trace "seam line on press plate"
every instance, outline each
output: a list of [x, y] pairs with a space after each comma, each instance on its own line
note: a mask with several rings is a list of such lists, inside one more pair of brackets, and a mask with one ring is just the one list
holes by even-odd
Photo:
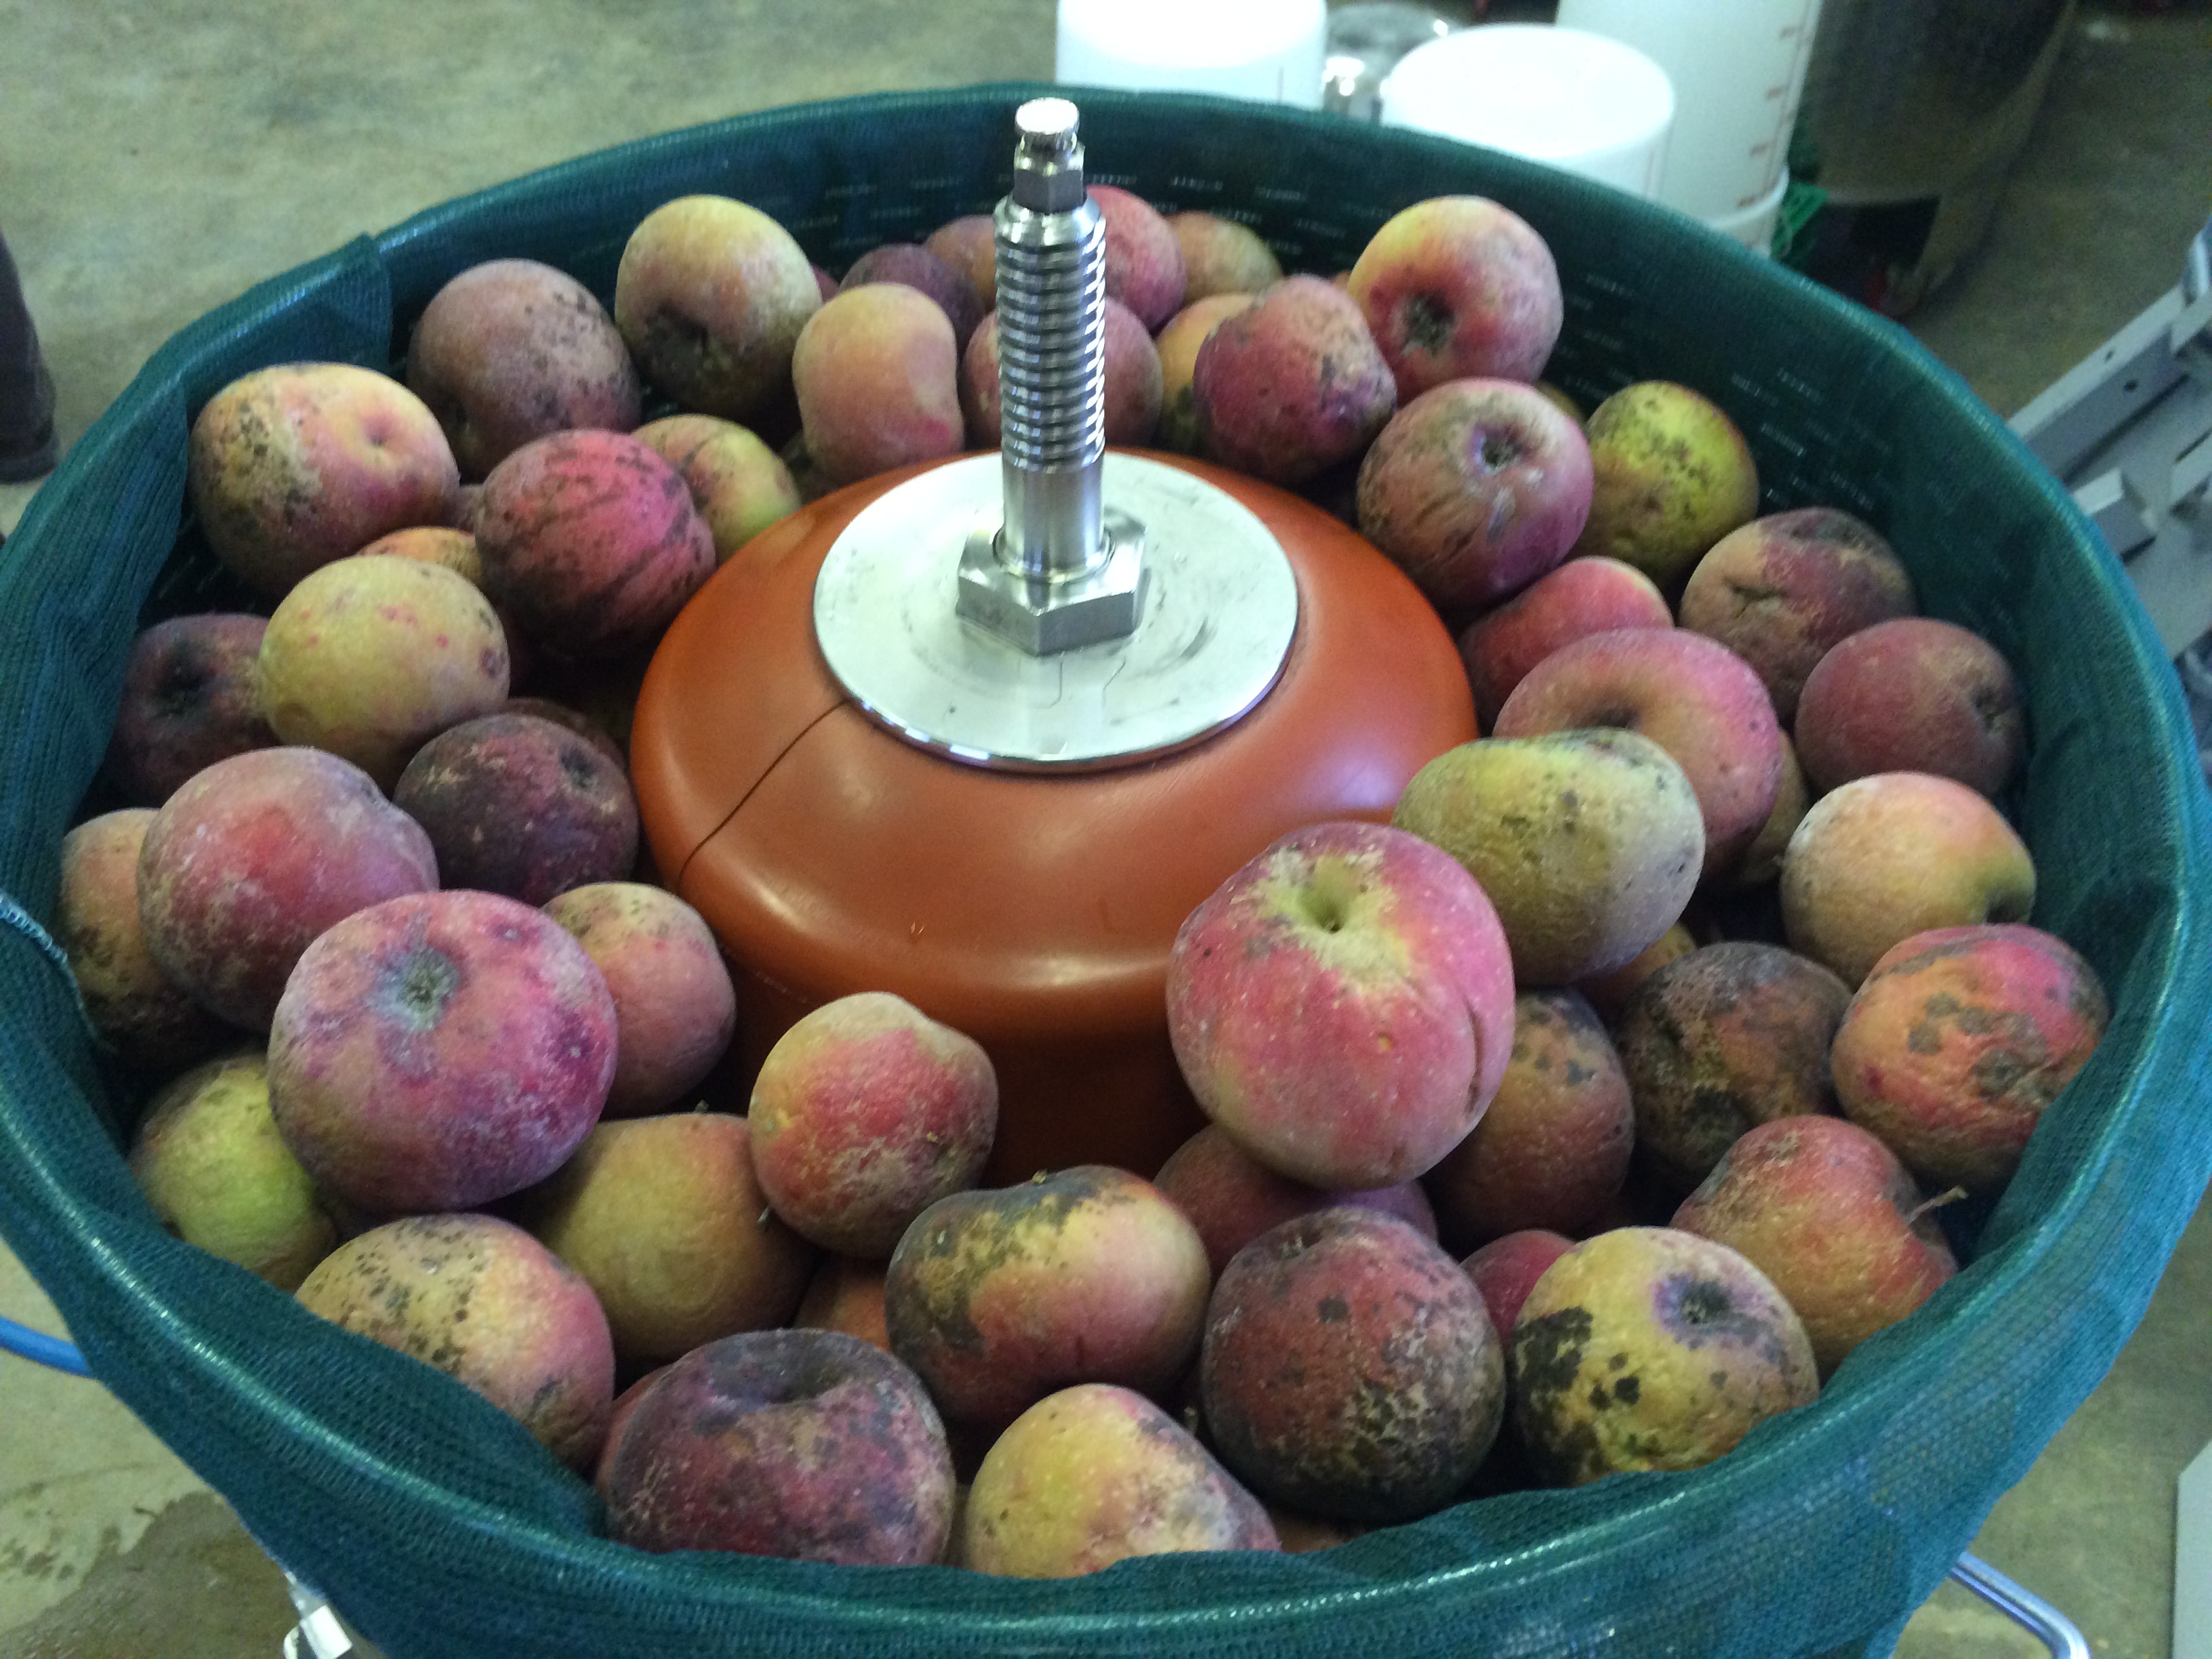
[[[680, 892], [690, 866], [701, 852], [732, 823], [751, 797], [790, 753], [821, 722], [849, 704], [850, 696], [841, 696], [839, 700], [805, 724], [787, 742], [714, 828], [706, 834], [687, 856], [674, 878], [674, 890]], [[0, 900], [4, 900], [5, 893], [0, 893]]]

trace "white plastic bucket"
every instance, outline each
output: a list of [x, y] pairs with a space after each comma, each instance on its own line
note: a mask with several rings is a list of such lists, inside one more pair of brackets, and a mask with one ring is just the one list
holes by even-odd
[[1747, 209], [1705, 220], [1707, 228], [1741, 242], [1763, 254], [1771, 254], [1772, 239], [1782, 204], [1789, 188], [1790, 178], [1786, 167], [1764, 199]]
[[1059, 0], [1054, 78], [1062, 84], [1211, 94], [1311, 107], [1320, 106], [1323, 90], [1327, 27], [1326, 0]]
[[1466, 29], [1415, 49], [1397, 64], [1382, 87], [1381, 119], [1509, 152], [1589, 177], [1648, 199], [1656, 198], [1675, 110], [1675, 95], [1665, 71], [1637, 49], [1607, 37], [1548, 26], [1499, 24]]
[[1679, 101], [1657, 199], [1705, 222], [1757, 210], [1781, 177], [1812, 51], [1821, 0], [1559, 0], [1558, 23], [1632, 45], [1667, 70]]

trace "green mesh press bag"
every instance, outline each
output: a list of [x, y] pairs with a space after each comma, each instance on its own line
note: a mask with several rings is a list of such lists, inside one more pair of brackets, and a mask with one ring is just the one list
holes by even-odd
[[[2212, 1168], [2212, 1117], [2203, 1086], [2205, 796], [2178, 689], [2119, 568], [2051, 479], [1960, 384], [1897, 329], [1674, 216], [1575, 179], [1443, 141], [1267, 106], [1093, 93], [1081, 100], [1094, 179], [1253, 222], [1294, 270], [1342, 270], [1387, 216], [1422, 197], [1472, 191], [1506, 201], [1549, 240], [1566, 285], [1568, 323], [1551, 375], [1587, 404], [1632, 379], [1678, 379], [1717, 398], [1751, 439], [1771, 510], [1818, 502], [1850, 508], [1886, 532], [1911, 565], [1927, 610], [1987, 635], [2020, 669], [2032, 709], [2033, 753], [2017, 814], [2043, 878], [2036, 921], [2081, 948], [2113, 994], [2110, 1034], [2042, 1124], [2008, 1194], [1980, 1224], [1970, 1265], [1921, 1312], [1856, 1352], [1816, 1405], [1771, 1421], [1709, 1468], [1482, 1500], [1316, 1555], [1151, 1558], [1070, 1583], [1007, 1582], [946, 1569], [855, 1570], [712, 1554], [647, 1556], [606, 1541], [593, 1494], [490, 1406], [411, 1361], [319, 1322], [257, 1279], [167, 1237], [137, 1197], [116, 1147], [129, 1106], [94, 1062], [64, 977], [27, 927], [0, 928], [0, 1229], [53, 1297], [97, 1374], [234, 1505], [253, 1533], [398, 1659], [643, 1659], [643, 1656], [1364, 1656], [1680, 1655], [1706, 1659], [1880, 1652], [2106, 1370], [2137, 1320]], [[127, 647], [143, 611], [191, 607], [210, 567], [181, 532], [188, 418], [225, 381], [266, 363], [317, 357], [387, 367], [413, 318], [448, 276], [492, 256], [533, 257], [570, 270], [606, 298], [627, 234], [653, 206], [693, 191], [733, 194], [781, 218], [826, 267], [993, 204], [1007, 186], [1015, 87], [782, 109], [625, 146], [441, 207], [264, 285], [172, 339], [71, 454], [0, 557], [0, 885], [35, 920], [52, 915], [59, 842], [103, 755]]]

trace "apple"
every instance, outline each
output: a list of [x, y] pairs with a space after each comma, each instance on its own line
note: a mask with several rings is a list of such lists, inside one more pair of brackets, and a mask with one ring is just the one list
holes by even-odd
[[514, 1200], [513, 1216], [589, 1284], [605, 1312], [617, 1359], [635, 1370], [664, 1364], [724, 1335], [781, 1325], [793, 1317], [814, 1266], [814, 1250], [772, 1217], [763, 1220], [765, 1201], [750, 1154], [751, 1130], [745, 1119], [720, 1113], [690, 1112], [599, 1122], [551, 1176]]
[[916, 1217], [939, 1200], [974, 1187], [991, 1152], [998, 1123], [998, 1085], [992, 1062], [975, 1039], [927, 1017], [904, 1000], [887, 993], [860, 993], [834, 1000], [805, 1014], [778, 1039], [760, 1067], [748, 1104], [755, 1163], [768, 1203], [799, 1234], [841, 1255], [887, 1258]]
[[641, 426], [632, 434], [677, 470], [690, 492], [695, 507], [711, 532], [718, 566], [724, 563], [762, 531], [797, 510], [801, 502], [798, 488], [781, 458], [750, 428], [708, 416], [674, 416]]
[[958, 341], [953, 325], [936, 301], [902, 283], [884, 283], [844, 289], [808, 320], [799, 338], [793, 361], [793, 376], [809, 457], [834, 481], [849, 483], [913, 463], [953, 454], [963, 447], [963, 426], [957, 387]]
[[680, 197], [655, 209], [634, 229], [624, 247], [616, 276], [613, 318], [644, 379], [684, 410], [741, 422], [770, 406], [787, 382], [798, 334], [823, 301], [812, 266], [791, 235], [769, 216], [742, 202], [714, 194]]
[[1224, 1464], [1268, 1500], [1323, 1516], [1386, 1522], [1412, 1520], [1449, 1504], [1474, 1474], [1496, 1437], [1505, 1407], [1503, 1354], [1481, 1297], [1457, 1261], [1406, 1224], [1370, 1211], [1339, 1207], [1291, 1219], [1255, 1239], [1224, 1267], [1209, 1304], [1200, 1367], [1206, 1424]]
[[986, 308], [978, 305], [967, 276], [955, 270], [936, 253], [921, 244], [897, 243], [879, 246], [861, 255], [847, 270], [839, 285], [840, 294], [872, 283], [899, 283], [923, 293], [939, 306], [954, 328], [956, 349], [964, 349]]
[[2026, 720], [2020, 687], [2009, 663], [1992, 644], [1966, 628], [1935, 618], [1906, 617], [1875, 623], [1840, 641], [1810, 670], [1797, 712], [1798, 747], [1809, 780], [1822, 792], [1874, 773], [1911, 771], [1950, 777], [1994, 799], [2016, 778], [2027, 755]]
[[1802, 1318], [1824, 1380], [1861, 1341], [1914, 1311], [1957, 1271], [1955, 1261], [1918, 1187], [1894, 1153], [1869, 1131], [1838, 1118], [1797, 1115], [1759, 1124], [1738, 1139], [1675, 1213], [1671, 1225], [1729, 1245], [1763, 1272]]
[[1409, 401], [1443, 382], [1471, 377], [1534, 381], [1543, 370], [1563, 325], [1564, 301], [1557, 268], [1547, 245], [1527, 222], [1496, 202], [1475, 196], [1448, 196], [1420, 201], [1398, 212], [1378, 229], [1356, 260], [1346, 284], [1394, 374], [1400, 401]]
[[1272, 483], [1297, 484], [1362, 453], [1387, 424], [1396, 406], [1392, 375], [1358, 308], [1343, 293], [1317, 278], [1295, 275], [1218, 323], [1199, 347], [1193, 370], [1193, 398], [1205, 454]]
[[1672, 628], [1674, 620], [1664, 597], [1644, 574], [1617, 560], [1586, 556], [1565, 560], [1506, 601], [1483, 614], [1459, 634], [1458, 643], [1474, 695], [1478, 718], [1484, 729], [1492, 728], [1504, 703], [1528, 672], [1553, 651], [1589, 635], [1623, 628]]
[[602, 749], [563, 726], [535, 716], [504, 712], [487, 714], [446, 729], [416, 752], [399, 777], [392, 799], [428, 832], [446, 885], [501, 894], [537, 907], [577, 886], [626, 880], [635, 866], [640, 832], [636, 800], [626, 770]]
[[301, 576], [398, 528], [447, 523], [454, 509], [459, 479], [458, 465], [434, 416], [412, 392], [387, 375], [348, 363], [298, 362], [256, 370], [219, 389], [193, 419], [188, 445], [188, 494], [209, 544], [221, 562], [250, 586], [270, 599], [281, 598]]
[[615, 1066], [615, 1010], [604, 980], [576, 940], [535, 908], [489, 892], [457, 890], [397, 897], [349, 915], [313, 939], [289, 978], [271, 1028], [268, 1063], [272, 1109], [286, 1143], [317, 1182], [368, 1213], [472, 1209], [541, 1181], [566, 1162], [598, 1120]]
[[416, 750], [441, 732], [501, 707], [510, 690], [510, 664], [504, 629], [483, 594], [464, 576], [439, 563], [374, 554], [338, 559], [303, 576], [279, 602], [267, 625], [257, 663], [260, 703], [270, 727], [282, 742], [324, 749], [353, 761], [389, 791]]
[[245, 612], [181, 616], [153, 624], [137, 635], [126, 661], [117, 715], [104, 764], [105, 775], [127, 805], [155, 808], [191, 776], [217, 760], [279, 742], [262, 713], [257, 689], [257, 662], [267, 620]]
[[617, 1011], [617, 1064], [605, 1111], [605, 1116], [634, 1116], [683, 1107], [726, 1052], [735, 1030], [735, 988], [713, 933], [696, 909], [666, 890], [638, 882], [611, 881], [573, 886], [544, 902], [544, 913], [577, 939], [606, 981]]
[[1202, 442], [1193, 383], [1197, 354], [1219, 322], [1255, 304], [1256, 295], [1248, 293], [1225, 293], [1193, 301], [1176, 313], [1160, 331], [1154, 343], [1161, 372], [1161, 403], [1158, 436], [1163, 447], [1184, 454], [1199, 454]]
[[1172, 227], [1149, 203], [1122, 188], [1095, 183], [1089, 187], [1089, 196], [1104, 220], [1104, 278], [1106, 296], [1121, 302], [1140, 319], [1148, 332], [1156, 332], [1185, 302], [1186, 273], [1181, 246]]
[[163, 969], [149, 946], [141, 915], [138, 870], [143, 842], [155, 816], [155, 809], [139, 806], [98, 815], [72, 828], [63, 838], [52, 936], [67, 957], [88, 1021], [125, 1065], [170, 1075], [212, 1053], [237, 1035], [230, 1027], [194, 1000], [185, 987]]
[[1401, 405], [1367, 452], [1358, 475], [1358, 527], [1443, 611], [1486, 605], [1517, 592], [1559, 565], [1582, 532], [1591, 499], [1589, 452], [1580, 428], [1525, 382], [1465, 378], [1435, 386]]
[[1217, 1277], [1232, 1256], [1253, 1238], [1286, 1220], [1322, 1209], [1346, 1206], [1370, 1208], [1397, 1217], [1431, 1239], [1437, 1237], [1437, 1221], [1430, 1200], [1418, 1182], [1363, 1191], [1325, 1191], [1279, 1176], [1248, 1155], [1217, 1126], [1208, 1124], [1171, 1153], [1153, 1180], [1191, 1220], [1205, 1243], [1211, 1271]]
[[339, 1242], [338, 1228], [310, 1178], [282, 1140], [270, 1110], [265, 1054], [248, 1050], [225, 1056], [185, 1072], [155, 1093], [133, 1136], [128, 1160], [134, 1180], [164, 1226], [186, 1242], [238, 1265], [283, 1291], [291, 1292]]
[[1816, 799], [1792, 835], [1784, 853], [1779, 889], [1783, 921], [1791, 947], [1826, 965], [1855, 988], [1885, 953], [1912, 934], [1939, 927], [2024, 921], [2032, 911], [2037, 885], [2033, 858], [2011, 826], [1983, 794], [1954, 780], [1917, 772], [1891, 772], [1853, 779]]
[[1255, 294], [1282, 279], [1285, 274], [1276, 256], [1257, 233], [1240, 222], [1203, 211], [1189, 210], [1167, 216], [1166, 222], [1182, 252], [1186, 283], [1180, 309], [1222, 294]]
[[465, 478], [480, 479], [515, 448], [554, 431], [586, 427], [627, 432], [639, 422], [641, 392], [637, 369], [611, 317], [587, 288], [563, 271], [527, 258], [501, 258], [472, 264], [449, 279], [434, 295], [414, 326], [406, 356], [405, 381], [438, 418]]
[[296, 962], [324, 930], [357, 911], [396, 896], [435, 890], [440, 878], [429, 839], [414, 820], [389, 803], [366, 771], [320, 750], [286, 746], [251, 750], [206, 767], [170, 796], [147, 827], [137, 868], [139, 912], [147, 948], [161, 971], [211, 1012], [248, 1030], [266, 1030]]
[[532, 640], [564, 656], [595, 660], [616, 658], [653, 643], [676, 613], [716, 568], [714, 535], [696, 512], [684, 477], [650, 448], [626, 433], [572, 430], [525, 444], [501, 461], [485, 479], [476, 530], [484, 574], [484, 591]]
[[[1109, 446], [1141, 447], [1152, 442], [1161, 416], [1163, 377], [1160, 353], [1141, 322], [1118, 301], [1103, 302], [1103, 436]], [[1001, 394], [996, 313], [986, 318], [968, 343], [959, 367], [959, 396], [970, 446], [996, 448], [1002, 440]]]
[[2110, 1002], [2094, 969], [2064, 941], [2039, 929], [2014, 923], [1939, 928], [1911, 935], [1882, 955], [1857, 991], [1837, 1033], [1832, 1063], [1844, 1115], [1884, 1140], [1915, 1174], [1938, 1188], [1955, 1185], [1977, 1194], [1994, 1193], [2008, 1183], [2041, 1115], [2087, 1060], [2110, 1023]]
[[1282, 837], [1224, 882], [1181, 926], [1166, 965], [1169, 1035], [1182, 1073], [1207, 1116], [1267, 1168], [1316, 1188], [1364, 1189], [1395, 1185], [1429, 1170], [1478, 1122], [1502, 1079], [1510, 1053], [1514, 981], [1505, 936], [1482, 888], [1451, 855], [1402, 830], [1358, 822], [1322, 823]]
[[1466, 1257], [1462, 1265], [1482, 1297], [1495, 1332], [1509, 1336], [1530, 1291], [1552, 1264], [1572, 1248], [1574, 1241], [1559, 1233], [1538, 1228], [1508, 1233], [1491, 1241]]
[[1075, 1577], [1134, 1557], [1189, 1551], [1276, 1550], [1281, 1547], [1266, 1510], [1194, 1437], [1141, 1394], [1113, 1385], [1090, 1382], [1055, 1392], [1030, 1407], [994, 1443], [979, 1466], [963, 1511], [958, 1559], [973, 1571], [1025, 1578]]

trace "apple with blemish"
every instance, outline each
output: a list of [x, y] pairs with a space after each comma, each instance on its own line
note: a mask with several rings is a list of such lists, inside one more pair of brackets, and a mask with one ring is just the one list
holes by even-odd
[[1632, 732], [1595, 728], [1475, 740], [1440, 754], [1413, 775], [1394, 808], [1393, 823], [1447, 852], [1472, 875], [1497, 910], [1519, 985], [1556, 987], [1619, 967], [1645, 949], [1680, 918], [1695, 888], [1705, 856], [1705, 821], [1685, 769], [1659, 744]]
[[1521, 738], [1589, 727], [1622, 728], [1649, 737], [1680, 764], [1696, 795], [1705, 823], [1704, 874], [1710, 878], [1732, 874], [1773, 811], [1783, 777], [1783, 736], [1765, 686], [1747, 663], [1717, 641], [1680, 629], [1632, 628], [1591, 635], [1565, 645], [1537, 664], [1504, 702], [1493, 729], [1497, 738]]
[[1911, 936], [1883, 955], [1858, 989], [1837, 1035], [1833, 1055], [1837, 1090], [1845, 1116], [1883, 1139], [1921, 1179], [1939, 1188], [1956, 1185], [1977, 1194], [1996, 1192], [2008, 1182], [2033, 1130], [2101, 1040], [2110, 1019], [2110, 1000], [2094, 969], [2063, 940], [2033, 927], [2002, 924], [1940, 928]]
[[1832, 647], [1863, 629], [1912, 613], [1917, 605], [1916, 586], [1887, 541], [1862, 520], [1839, 509], [1814, 506], [1760, 517], [1723, 536], [1698, 559], [1680, 596], [1680, 626], [1721, 641], [1748, 662], [1767, 686], [1778, 718], [1786, 726], [1793, 720], [1806, 678]]
[[1814, 1401], [1820, 1389], [1817, 1367], [1804, 1324], [1771, 1281], [1735, 1249], [1691, 1233], [1667, 1228], [1624, 1227], [1588, 1239], [1561, 1255], [1539, 1279], [1522, 1304], [1508, 1346], [1514, 1424], [1534, 1473], [1548, 1486], [1579, 1486], [1617, 1472], [1695, 1469], [1728, 1453], [1759, 1422]]
[[644, 379], [685, 410], [742, 422], [769, 407], [787, 382], [799, 333], [823, 301], [812, 266], [793, 237], [772, 216], [726, 196], [696, 194], [676, 198], [653, 210], [632, 230], [617, 270], [612, 316]]
[[626, 432], [637, 424], [642, 398], [638, 372], [615, 322], [589, 289], [565, 272], [531, 258], [501, 258], [471, 265], [447, 281], [430, 300], [410, 337], [405, 381], [439, 419], [465, 478], [480, 479], [515, 448], [555, 431], [587, 427]]
[[605, 1436], [612, 1402], [615, 1359], [605, 1316], [586, 1283], [519, 1226], [483, 1213], [442, 1213], [408, 1217], [378, 1226], [338, 1246], [307, 1276], [295, 1294], [301, 1307], [337, 1325], [416, 1358], [453, 1378], [514, 1418], [556, 1456], [580, 1472], [591, 1468]]
[[1557, 567], [1581, 533], [1590, 504], [1589, 450], [1580, 428], [1526, 383], [1504, 380], [1463, 379], [1440, 385], [1401, 404], [1365, 454], [1358, 478], [1358, 514], [1360, 531], [1410, 576], [1435, 605], [1448, 612], [1490, 605], [1522, 590]]
[[755, 1162], [768, 1202], [799, 1234], [842, 1255], [887, 1258], [918, 1216], [939, 1200], [975, 1185], [990, 1153], [999, 1122], [995, 1069], [978, 1042], [889, 993], [863, 992], [836, 1000], [805, 1014], [777, 1040], [756, 1076], [748, 1106]]
[[1474, 1282], [1453, 1258], [1404, 1222], [1366, 1210], [1337, 1207], [1293, 1219], [1255, 1238], [1224, 1267], [1209, 1303], [1200, 1369], [1206, 1425], [1224, 1464], [1266, 1499], [1316, 1513], [1380, 1522], [1409, 1521], [1449, 1504], [1473, 1475], [1494, 1442], [1504, 1409], [1504, 1373], [1499, 1343]]
[[249, 750], [273, 746], [279, 741], [262, 713], [257, 687], [257, 664], [267, 620], [245, 613], [209, 613], [174, 617], [153, 624], [136, 636], [126, 660], [116, 720], [103, 765], [105, 775], [129, 805], [157, 808], [181, 784], [208, 765]]
[[1399, 398], [1407, 402], [1443, 382], [1472, 377], [1534, 381], [1543, 370], [1563, 326], [1564, 302], [1557, 266], [1544, 240], [1524, 219], [1494, 201], [1474, 196], [1447, 196], [1420, 201], [1393, 216], [1370, 239], [1350, 271], [1346, 289], [1362, 312], [1395, 380]]
[[289, 976], [270, 1031], [269, 1065], [272, 1110], [287, 1144], [317, 1181], [368, 1213], [473, 1209], [539, 1182], [567, 1161], [598, 1121], [615, 1067], [615, 1010], [605, 981], [580, 944], [538, 909], [489, 892], [457, 890], [394, 898], [350, 915], [316, 938]]
[[413, 755], [393, 790], [393, 800], [428, 832], [447, 885], [497, 893], [537, 907], [577, 886], [626, 880], [635, 865], [640, 832], [637, 804], [626, 769], [599, 746], [562, 725], [527, 714], [498, 711], [445, 729]]
[[398, 528], [449, 522], [460, 484], [458, 465], [436, 418], [415, 393], [389, 375], [348, 363], [295, 362], [255, 370], [218, 390], [193, 419], [188, 443], [188, 495], [201, 527], [217, 558], [251, 587], [270, 599], [281, 598], [304, 574]]
[[1619, 1194], [1626, 1176], [1636, 1130], [1628, 1078], [1611, 1040], [1588, 1003], [1571, 989], [1524, 990], [1516, 997], [1511, 1059], [1490, 1109], [1465, 1139], [1422, 1179], [1437, 1212], [1439, 1237], [1457, 1253], [1506, 1234], [1533, 1230], [1580, 1235]]
[[1850, 988], [1824, 966], [1777, 945], [1741, 939], [1709, 945], [1659, 969], [1637, 993], [1615, 1024], [1614, 1039], [1633, 1100], [1637, 1144], [1659, 1183], [1678, 1195], [1701, 1182], [1741, 1135], [1759, 1124], [1796, 1115], [1833, 1113], [1837, 1105], [1828, 1054], [1850, 998]]
[[1148, 1181], [1108, 1165], [1080, 1165], [1003, 1188], [956, 1193], [933, 1204], [909, 1225], [891, 1256], [885, 1281], [885, 1320], [893, 1352], [921, 1375], [949, 1422], [987, 1431], [1002, 1429], [1043, 1395], [1082, 1382], [1110, 1382], [1159, 1398], [1174, 1385], [1197, 1352], [1212, 1279], [1202, 1240], [1180, 1209]]
[[617, 1542], [650, 1551], [715, 1550], [851, 1565], [921, 1565], [940, 1559], [951, 1525], [955, 1477], [941, 1420], [917, 1377], [890, 1354], [842, 1333], [791, 1329], [744, 1333], [704, 1345], [674, 1362], [635, 1406], [606, 1474], [608, 1531]]
[[573, 430], [527, 443], [501, 461], [485, 479], [476, 528], [487, 594], [533, 641], [563, 656], [594, 661], [614, 659], [651, 644], [716, 567], [714, 536], [696, 509], [684, 477], [647, 446], [625, 433]]
[[1869, 1131], [1840, 1118], [1784, 1117], [1745, 1133], [1675, 1213], [1672, 1225], [1732, 1247], [1765, 1273], [1802, 1318], [1824, 1380], [1863, 1340], [1910, 1315], [1956, 1272], [1956, 1262], [1921, 1189], [1894, 1153]]

